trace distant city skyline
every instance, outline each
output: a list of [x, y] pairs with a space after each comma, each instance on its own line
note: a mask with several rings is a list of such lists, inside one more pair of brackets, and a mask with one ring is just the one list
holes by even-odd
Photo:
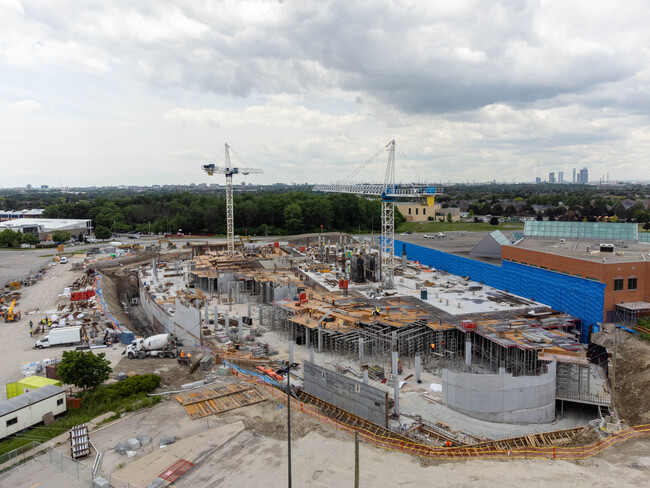
[[[593, 176], [609, 174], [612, 180], [650, 174], [650, 98], [649, 3], [632, 0], [622, 7], [605, 2], [429, 2], [257, 1], [191, 3], [165, 0], [94, 2], [0, 0], [0, 135], [2, 187], [183, 184], [208, 182], [199, 165], [219, 161], [226, 141], [250, 166], [264, 168], [265, 174], [246, 176], [246, 182], [270, 184], [280, 182], [340, 182], [394, 138], [397, 142], [397, 181], [531, 181], [531, 175], [545, 176], [563, 169], [588, 167]], [[382, 153], [358, 176], [359, 181], [383, 181], [386, 155]]]

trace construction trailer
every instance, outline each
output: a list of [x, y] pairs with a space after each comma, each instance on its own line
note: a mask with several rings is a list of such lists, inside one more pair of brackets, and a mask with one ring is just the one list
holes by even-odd
[[31, 427], [43, 421], [48, 414], [55, 416], [66, 412], [66, 401], [65, 390], [59, 386], [51, 385], [47, 385], [37, 389], [7, 400], [0, 402], [0, 439], [3, 439], [15, 433]]

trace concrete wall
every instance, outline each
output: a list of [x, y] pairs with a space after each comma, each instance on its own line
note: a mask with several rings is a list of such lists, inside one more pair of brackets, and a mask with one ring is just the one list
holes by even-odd
[[547, 374], [536, 376], [522, 376], [514, 377], [509, 374], [477, 374], [453, 371], [448, 369], [443, 370], [442, 381], [443, 385], [442, 400], [444, 404], [466, 415], [486, 421], [521, 424], [532, 423], [547, 423], [553, 421], [555, 413], [556, 373], [556, 362], [549, 365]]
[[175, 302], [175, 316], [173, 317], [165, 312], [151, 297], [142, 286], [139, 290], [140, 304], [143, 311], [152, 324], [162, 325], [165, 333], [173, 333], [182, 341], [184, 345], [200, 345], [200, 311], [194, 307], [187, 307], [182, 304], [178, 298]]
[[383, 427], [387, 427], [387, 415], [388, 393], [346, 377], [331, 370], [320, 367], [310, 362], [304, 361], [304, 387], [308, 393], [336, 406]]

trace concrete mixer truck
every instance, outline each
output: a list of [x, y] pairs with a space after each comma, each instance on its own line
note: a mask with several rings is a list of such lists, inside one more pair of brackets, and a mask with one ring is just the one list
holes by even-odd
[[128, 358], [132, 359], [136, 358], [141, 359], [148, 357], [173, 358], [177, 357], [178, 353], [177, 347], [182, 345], [173, 334], [159, 334], [145, 338], [137, 338], [130, 344], [126, 348], [123, 354], [127, 354]]

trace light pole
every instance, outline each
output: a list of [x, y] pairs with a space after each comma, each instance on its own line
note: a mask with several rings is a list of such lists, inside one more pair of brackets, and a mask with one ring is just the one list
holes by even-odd
[[288, 488], [292, 488], [292, 480], [291, 457], [291, 434], [290, 411], [291, 392], [290, 379], [290, 371], [291, 367], [297, 365], [297, 363], [290, 363], [288, 360], [286, 366], [281, 372], [286, 373], [287, 377], [287, 430], [288, 452]]

